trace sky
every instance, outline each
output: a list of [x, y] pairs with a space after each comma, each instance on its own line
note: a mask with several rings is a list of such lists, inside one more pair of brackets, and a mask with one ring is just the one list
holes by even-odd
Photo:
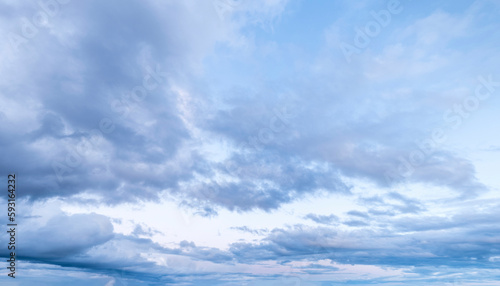
[[[6, 190], [8, 174], [16, 173], [17, 262], [15, 279], [7, 276], [8, 232], [0, 231], [0, 285], [224, 285], [500, 285], [500, 177], [500, 135], [496, 127], [500, 119], [500, 2], [494, 0], [468, 1], [356, 0], [309, 1], [301, 0], [155, 0], [99, 1], [55, 0], [27, 1], [0, 0], [0, 168]], [[4, 214], [0, 218], [2, 229], [7, 230], [7, 192], [0, 199]]]

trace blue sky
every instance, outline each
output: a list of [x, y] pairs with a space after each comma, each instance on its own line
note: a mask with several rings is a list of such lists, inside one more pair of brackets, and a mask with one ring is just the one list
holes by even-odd
[[[3, 261], [0, 282], [5, 285], [499, 285], [500, 268], [500, 183], [497, 173], [500, 160], [500, 137], [495, 125], [500, 119], [500, 55], [500, 4], [496, 1], [396, 1], [213, 0], [205, 1], [88, 1], [0, 1], [0, 31], [4, 40], [0, 45], [0, 144], [2, 152], [0, 167], [4, 175], [14, 172], [18, 175], [18, 279], [8, 278]], [[1, 246], [0, 255], [7, 258], [7, 249]], [[7, 241], [7, 232], [1, 233], [0, 241]], [[0, 222], [5, 226], [8, 217], [2, 215]]]

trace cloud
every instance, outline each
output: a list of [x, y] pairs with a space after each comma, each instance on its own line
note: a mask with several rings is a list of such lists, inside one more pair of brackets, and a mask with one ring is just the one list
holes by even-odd
[[[42, 29], [8, 61], [12, 66], [2, 65], [2, 73], [11, 73], [13, 81], [0, 83], [21, 101], [30, 103], [21, 105], [11, 102], [3, 95], [8, 107], [30, 115], [18, 120], [13, 114], [7, 113], [2, 122], [21, 129], [4, 130], [2, 138], [8, 134], [19, 143], [2, 142], [7, 158], [9, 153], [26, 154], [17, 158], [16, 163], [0, 166], [4, 172], [13, 168], [28, 177], [23, 194], [35, 199], [56, 196], [68, 196], [85, 192], [101, 195], [103, 201], [110, 203], [157, 198], [160, 191], [192, 176], [194, 170], [189, 167], [175, 171], [168, 170], [170, 164], [187, 164], [193, 166], [200, 157], [189, 151], [185, 160], [175, 158], [184, 143], [189, 140], [190, 135], [177, 109], [177, 96], [169, 82], [183, 71], [193, 73], [198, 62], [215, 43], [226, 39], [231, 26], [221, 25], [211, 3], [199, 4], [194, 12], [186, 3], [131, 2], [126, 8], [117, 2], [100, 3], [94, 2], [83, 3], [72, 2], [59, 7], [58, 15], [51, 18], [50, 28]], [[191, 15], [202, 16], [203, 20], [185, 22]], [[11, 4], [11, 9], [20, 9], [19, 5]], [[111, 125], [103, 129], [103, 123]]]
[[368, 218], [370, 217], [365, 213], [358, 211], [349, 211], [347, 214], [351, 216], [359, 217], [367, 219]]
[[[319, 74], [310, 70], [288, 79], [278, 78], [256, 82], [253, 76], [242, 72], [243, 83], [235, 83], [222, 90], [196, 77], [218, 77], [216, 67], [206, 64], [213, 72], [203, 71], [203, 59], [226, 61], [226, 56], [240, 58], [240, 62], [229, 63], [228, 68], [249, 65], [257, 60], [259, 70], [265, 70], [267, 65], [258, 50], [247, 50], [251, 57], [244, 56], [236, 43], [249, 47], [258, 43], [245, 28], [277, 25], [288, 1], [260, 2], [256, 5], [245, 2], [231, 8], [231, 16], [221, 18], [211, 2], [191, 8], [189, 3], [133, 2], [126, 7], [109, 3], [69, 3], [61, 7], [58, 15], [21, 49], [23, 56], [14, 52], [1, 71], [10, 77], [0, 84], [27, 104], [21, 105], [4, 96], [2, 102], [8, 111], [2, 118], [4, 125], [10, 125], [0, 139], [10, 165], [0, 164], [4, 173], [14, 168], [28, 177], [23, 194], [35, 199], [57, 196], [71, 197], [83, 193], [100, 197], [99, 201], [112, 204], [142, 200], [156, 200], [164, 190], [179, 197], [179, 203], [198, 209], [201, 215], [214, 216], [219, 208], [241, 211], [278, 209], [282, 205], [322, 191], [349, 194], [350, 187], [340, 177], [365, 178], [387, 187], [387, 174], [399, 166], [398, 158], [408, 155], [440, 110], [433, 100], [421, 96], [425, 91], [404, 88], [408, 82], [400, 82], [396, 88], [383, 85], [369, 92], [371, 79], [347, 66], [354, 73], [347, 81], [341, 76], [332, 78], [332, 85], [320, 84], [332, 72], [326, 68]], [[417, 169], [407, 180], [450, 187], [461, 193], [475, 194], [486, 189], [476, 178], [474, 166], [468, 160], [439, 148], [435, 156]], [[408, 36], [442, 18], [452, 27], [458, 19], [443, 12], [422, 20], [416, 20], [408, 29]], [[228, 147], [223, 158], [214, 159], [207, 155], [207, 143], [220, 142], [209, 148], [219, 150]], [[233, 92], [243, 90], [245, 96], [227, 95]], [[212, 188], [214, 195], [204, 196], [203, 191]], [[219, 53], [220, 45], [228, 49], [228, 53]], [[424, 41], [424, 32], [418, 32], [420, 42]], [[367, 83], [353, 88], [361, 80]], [[14, 116], [13, 109], [24, 116]], [[22, 9], [17, 4], [10, 9]], [[16, 160], [8, 154], [18, 154]], [[128, 24], [134, 18], [133, 27]]]
[[[56, 261], [81, 254], [90, 249], [111, 240], [114, 236], [113, 227], [109, 219], [105, 216], [94, 214], [76, 214], [71, 216], [65, 215], [59, 215], [51, 217], [44, 225], [36, 225], [34, 220], [29, 219], [22, 223], [23, 227], [21, 227], [23, 235], [19, 236], [19, 244], [23, 246], [22, 259], [33, 259], [43, 261]], [[24, 228], [29, 224], [30, 228]]]
[[211, 210], [222, 206], [230, 210], [247, 211], [258, 208], [268, 211], [276, 209], [284, 203], [288, 203], [310, 194], [325, 190], [329, 192], [349, 194], [349, 188], [335, 172], [329, 168], [319, 168], [304, 166], [307, 162], [303, 162], [291, 158], [281, 157], [268, 153], [262, 154], [254, 153], [247, 156], [233, 156], [231, 164], [237, 165], [237, 170], [232, 169], [226, 164], [219, 164], [212, 166], [219, 174], [227, 176], [234, 180], [219, 180], [218, 182], [196, 183], [174, 193], [186, 197], [185, 203], [190, 206], [201, 208], [209, 206]]
[[332, 224], [338, 221], [338, 217], [332, 214], [333, 215], [318, 215], [310, 213], [305, 216], [304, 215], [304, 219], [308, 219], [312, 220], [317, 223], [321, 224], [325, 224], [327, 225]]
[[141, 226], [143, 225], [137, 224], [132, 233], [132, 235], [137, 237], [142, 236], [150, 237], [161, 232], [150, 228], [146, 226]]
[[[363, 196], [358, 199], [360, 203], [368, 207], [369, 207], [368, 213], [375, 215], [387, 215], [392, 216], [396, 214], [404, 214], [411, 213], [415, 214], [420, 213], [426, 210], [426, 206], [422, 204], [422, 202], [416, 199], [410, 198], [397, 192], [389, 192], [383, 196], [379, 195], [368, 197]], [[351, 211], [347, 213], [354, 216], [365, 218], [368, 218], [368, 214], [357, 211]]]
[[[329, 259], [338, 263], [345, 263], [386, 266], [395, 266], [412, 265], [416, 266], [431, 265], [445, 265], [451, 267], [463, 267], [475, 265], [487, 268], [495, 267], [488, 259], [497, 255], [496, 250], [491, 248], [492, 241], [486, 242], [489, 235], [482, 236], [487, 233], [496, 233], [495, 228], [483, 233], [484, 228], [475, 228], [468, 224], [467, 228], [452, 232], [440, 233], [435, 231], [418, 233], [413, 235], [404, 235], [393, 233], [388, 233], [387, 230], [379, 231], [364, 229], [345, 232], [326, 228], [314, 228], [299, 226], [289, 229], [276, 229], [259, 244], [243, 243], [234, 243], [231, 249], [239, 261], [267, 260], [271, 259], [284, 260], [305, 259], [312, 261], [319, 259]], [[469, 232], [475, 230], [481, 233], [481, 237], [475, 237]]]
[[252, 229], [246, 226], [241, 226], [239, 227], [231, 227], [231, 229], [240, 230], [238, 231], [246, 232], [257, 235], [263, 235], [269, 232], [269, 230], [267, 229]]

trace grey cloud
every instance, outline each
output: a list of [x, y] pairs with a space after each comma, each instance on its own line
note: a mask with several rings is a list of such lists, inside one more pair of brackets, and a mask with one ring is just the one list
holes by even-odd
[[308, 219], [312, 220], [317, 223], [329, 225], [330, 224], [332, 224], [338, 221], [338, 217], [332, 214], [330, 215], [319, 215], [310, 213], [303, 217], [306, 219]]
[[[363, 205], [369, 208], [368, 213], [375, 215], [385, 215], [392, 216], [396, 214], [407, 213], [420, 213], [427, 209], [425, 207], [420, 201], [410, 198], [397, 192], [388, 192], [387, 194], [370, 197], [361, 197], [357, 200]], [[354, 212], [359, 216], [365, 216], [368, 214], [364, 213], [358, 214], [358, 212]], [[391, 202], [387, 200], [395, 200], [396, 203]]]
[[[262, 80], [251, 88], [241, 84], [230, 84], [223, 93], [213, 92], [209, 83], [194, 76], [204, 57], [217, 43], [227, 41], [229, 34], [241, 32], [222, 24], [213, 6], [207, 2], [192, 9], [185, 3], [132, 2], [125, 6], [116, 1], [105, 2], [70, 2], [62, 8], [60, 15], [54, 18], [52, 30], [39, 33], [23, 50], [24, 57], [13, 57], [8, 75], [11, 82], [4, 90], [34, 104], [22, 106], [20, 112], [28, 114], [36, 111], [39, 125], [0, 135], [0, 143], [7, 155], [4, 162], [18, 161], [24, 163], [0, 163], [0, 170], [16, 169], [27, 177], [24, 194], [34, 200], [55, 196], [69, 197], [84, 192], [100, 195], [105, 203], [157, 199], [160, 191], [165, 190], [178, 196], [183, 204], [199, 210], [199, 215], [214, 216], [218, 207], [241, 211], [256, 209], [271, 210], [305, 196], [321, 191], [349, 194], [349, 188], [340, 177], [368, 178], [381, 186], [387, 186], [386, 173], [399, 165], [398, 157], [407, 155], [415, 146], [414, 141], [424, 137], [425, 133], [443, 110], [430, 99], [421, 99], [426, 90], [417, 90], [405, 97], [389, 99], [381, 97], [375, 102], [371, 96], [394, 92], [394, 87], [384, 85], [375, 91], [365, 82], [363, 73], [348, 66], [345, 75], [334, 75], [332, 84], [324, 85], [317, 82], [331, 76], [327, 69], [321, 74], [299, 74], [288, 79]], [[437, 150], [435, 156], [416, 170], [408, 180], [451, 187], [464, 194], [474, 195], [486, 188], [475, 177], [475, 167], [468, 161], [443, 150]], [[230, 150], [229, 159], [220, 163], [212, 162], [190, 146], [198, 144], [200, 139], [194, 137], [180, 108], [178, 95], [174, 90], [182, 84], [191, 85], [192, 117], [187, 120], [211, 139], [221, 137], [238, 147]], [[134, 101], [130, 92], [144, 84], [144, 78], [159, 66], [163, 77], [156, 88], [149, 90], [144, 100]], [[197, 175], [211, 177], [215, 171], [230, 175], [238, 182], [196, 182]], [[91, 131], [98, 128], [103, 118], [113, 120], [109, 132], [96, 137]], [[192, 191], [179, 190], [180, 182], [195, 186]], [[201, 192], [209, 187], [215, 189], [215, 195], [207, 197]], [[403, 212], [419, 212], [418, 206], [409, 205]], [[31, 145], [48, 146], [43, 151]]]
[[[19, 242], [22, 246], [22, 258], [30, 258], [44, 260], [48, 261], [64, 259], [71, 256], [78, 255], [93, 247], [105, 243], [114, 237], [113, 227], [109, 219], [105, 216], [94, 214], [77, 214], [69, 216], [63, 215], [56, 216], [51, 219], [44, 225], [38, 228], [32, 225], [30, 228], [24, 230], [22, 235], [19, 238]], [[19, 228], [24, 229], [24, 223]]]
[[361, 220], [346, 220], [348, 221], [344, 221], [343, 224], [354, 227], [366, 226], [370, 225], [366, 222]]
[[353, 211], [355, 210], [347, 212], [348, 215], [353, 216], [364, 218], [369, 218], [369, 217], [366, 213], [358, 211]]
[[[333, 228], [296, 226], [283, 229], [275, 229], [265, 238], [258, 243], [233, 243], [231, 250], [239, 261], [248, 261], [273, 259], [280, 260], [307, 259], [314, 262], [320, 259], [329, 259], [341, 263], [401, 266], [405, 265], [420, 266], [429, 265], [455, 267], [469, 267], [494, 268], [496, 264], [489, 259], [500, 254], [494, 246], [495, 240], [490, 239], [498, 234], [498, 230], [491, 218], [491, 213], [487, 212], [476, 216], [463, 213], [450, 220], [428, 217], [418, 218], [413, 220], [403, 218], [386, 222], [390, 226], [376, 231], [365, 228], [348, 231], [339, 231]], [[400, 231], [411, 231], [411, 234], [401, 234]], [[443, 233], [444, 228], [449, 231]]]
[[[178, 257], [183, 261], [206, 261], [216, 263], [232, 263], [234, 257], [232, 253], [215, 248], [198, 246], [191, 242], [181, 241], [178, 248], [167, 248], [160, 245], [147, 238], [139, 238], [138, 235], [151, 235], [153, 231], [144, 231], [144, 226], [137, 226], [131, 235], [125, 235], [114, 233], [110, 218], [102, 215], [92, 214], [82, 214], [66, 215], [59, 212], [47, 221], [42, 217], [38, 216], [26, 219], [18, 228], [19, 235], [18, 240], [17, 258], [23, 262], [42, 263], [67, 267], [72, 267], [79, 271], [110, 275], [114, 277], [121, 276], [125, 279], [133, 279], [140, 276], [140, 281], [149, 281], [153, 283], [164, 283], [173, 281], [181, 278], [175, 276], [176, 270], [173, 265], [166, 268], [149, 260], [152, 255], [169, 255]], [[0, 254], [4, 257], [9, 257], [6, 248]], [[8, 234], [0, 234], [2, 240], [6, 239]], [[170, 273], [174, 276], [165, 277]], [[30, 228], [25, 228], [29, 224]]]
[[[193, 173], [202, 169], [203, 159], [199, 157], [190, 162], [178, 162], [174, 158], [183, 144], [191, 138], [179, 115], [176, 105], [176, 94], [170, 91], [169, 79], [183, 72], [191, 72], [194, 53], [200, 57], [217, 41], [223, 39], [225, 33], [221, 27], [217, 27], [219, 19], [209, 3], [198, 5], [195, 13], [182, 3], [167, 3], [160, 13], [154, 2], [133, 1], [124, 6], [115, 1], [104, 3], [93, 1], [83, 3], [73, 1], [60, 7], [58, 16], [50, 19], [53, 26], [51, 31], [42, 30], [22, 49], [23, 57], [13, 57], [13, 67], [9, 72], [14, 79], [9, 86], [1, 86], [22, 101], [29, 101], [34, 103], [24, 105], [20, 111], [26, 114], [34, 113], [39, 119], [39, 126], [24, 126], [24, 130], [0, 134], [0, 138], [9, 136], [9, 140], [0, 140], [7, 157], [0, 166], [0, 170], [15, 169], [26, 178], [23, 194], [34, 200], [54, 196], [70, 196], [83, 192], [95, 193], [102, 196], [107, 203], [154, 199], [163, 188], [175, 188], [179, 181], [190, 179]], [[158, 170], [162, 165], [179, 163], [190, 165], [175, 172], [132, 171], [137, 164], [154, 165]], [[133, 95], [123, 96], [144, 84], [144, 78], [152, 74], [149, 83], [158, 84], [156, 88], [147, 91], [146, 99], [136, 102]], [[102, 132], [98, 137], [90, 132], [99, 130], [99, 124], [103, 118], [110, 118], [114, 125], [110, 133]], [[192, 13], [198, 15], [205, 14], [205, 20], [197, 23], [186, 23], [183, 19]], [[114, 99], [122, 102], [130, 112], [126, 114], [113, 108]], [[146, 126], [144, 120], [135, 117], [151, 117], [154, 121]], [[31, 145], [51, 147], [40, 151]], [[14, 164], [5, 165], [8, 160], [14, 162], [13, 154], [18, 154]], [[199, 36], [199, 27], [205, 30], [203, 37]], [[185, 46], [192, 46], [192, 50], [186, 51]], [[35, 104], [39, 106], [36, 110], [32, 109]]]
[[133, 236], [139, 237], [140, 236], [145, 236], [150, 237], [156, 234], [160, 234], [161, 232], [157, 230], [151, 228], [140, 224], [136, 225], [136, 226], [131, 234]]
[[[422, 99], [421, 94], [425, 92], [419, 89], [407, 96], [411, 98], [412, 106], [408, 104], [410, 98], [393, 96], [390, 101], [378, 96], [376, 102], [371, 97], [375, 94], [393, 93], [394, 87], [383, 87], [376, 91], [366, 91], [371, 87], [362, 85], [354, 87], [352, 78], [343, 83], [337, 78], [335, 84], [324, 88], [313, 79], [300, 77], [286, 87], [263, 83], [249, 92], [251, 95], [236, 99], [229, 96], [225, 100], [231, 109], [219, 112], [207, 125], [209, 129], [223, 135], [247, 152], [271, 152], [285, 156], [297, 157], [306, 162], [317, 162], [329, 164], [343, 175], [356, 178], [368, 179], [383, 187], [394, 186], [403, 181], [429, 183], [454, 189], [461, 195], [477, 195], [487, 188], [477, 180], [474, 166], [471, 162], [438, 146], [419, 165], [412, 167], [409, 175], [400, 158], [407, 158], [428, 137], [427, 131], [440, 126], [435, 123], [442, 121], [443, 107], [439, 105], [433, 105], [428, 102], [440, 99]], [[277, 106], [300, 105], [300, 111], [294, 117], [288, 118], [283, 131], [271, 133], [270, 139], [259, 138], [259, 132], [269, 129], [269, 120], [274, 116], [273, 111]], [[286, 90], [292, 90], [287, 99], [279, 96]]]
[[231, 227], [231, 229], [240, 230], [238, 231], [246, 232], [257, 235], [263, 235], [268, 233], [270, 231], [267, 229], [253, 229], [246, 226], [242, 226], [240, 227]]
[[278, 154], [267, 152], [263, 154], [253, 152], [248, 154], [233, 156], [232, 161], [237, 169], [232, 169], [227, 162], [212, 165], [213, 169], [221, 173], [239, 179], [235, 181], [218, 180], [217, 182], [211, 180], [204, 183], [196, 182], [183, 189], [172, 189], [171, 192], [183, 199], [182, 203], [196, 209], [203, 215], [211, 215], [221, 207], [238, 211], [248, 211], [258, 208], [268, 211], [279, 208], [282, 204], [291, 202], [299, 198], [322, 191], [337, 193], [350, 194], [350, 187], [345, 184], [339, 176], [337, 172], [328, 166], [315, 169], [305, 166], [306, 162], [293, 158], [282, 157]]

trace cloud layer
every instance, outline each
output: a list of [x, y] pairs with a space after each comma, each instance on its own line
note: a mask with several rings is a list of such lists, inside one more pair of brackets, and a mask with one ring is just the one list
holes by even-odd
[[[84, 274], [92, 273], [85, 285], [243, 285], [297, 285], [300, 281], [314, 285], [338, 284], [437, 285], [455, 282], [492, 284], [498, 277], [500, 233], [494, 222], [498, 214], [498, 182], [491, 170], [497, 168], [495, 151], [500, 142], [490, 126], [498, 120], [499, 60], [497, 50], [500, 6], [495, 1], [386, 1], [335, 2], [214, 0], [200, 3], [193, 1], [87, 1], [48, 0], [37, 3], [1, 2], [0, 31], [6, 40], [0, 46], [0, 118], [1, 174], [16, 172], [20, 178], [18, 194], [23, 213], [20, 219], [20, 259], [26, 263], [26, 283], [66, 285]], [[181, 218], [193, 228], [173, 229]], [[132, 219], [127, 217], [138, 210], [144, 213]], [[220, 242], [210, 236], [217, 231]], [[191, 232], [199, 232], [196, 242]]]

